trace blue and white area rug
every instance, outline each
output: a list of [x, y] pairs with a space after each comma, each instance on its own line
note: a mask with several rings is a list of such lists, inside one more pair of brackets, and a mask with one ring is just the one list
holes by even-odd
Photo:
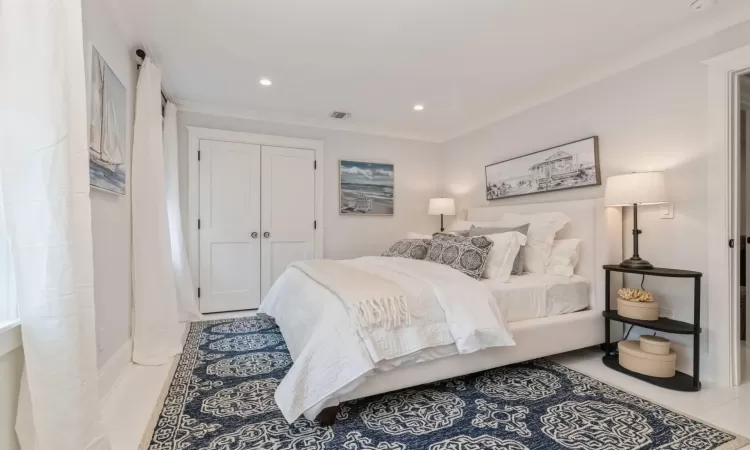
[[302, 418], [288, 425], [274, 403], [274, 391], [292, 363], [282, 336], [273, 322], [254, 317], [246, 319], [192, 323], [186, 346], [153, 427], [142, 448], [150, 450], [312, 450], [333, 449], [356, 450], [493, 450], [558, 449], [597, 450], [658, 449], [680, 450], [737, 449], [748, 443], [745, 439], [664, 408], [547, 360], [539, 360], [501, 368], [343, 404], [336, 425], [323, 427]]

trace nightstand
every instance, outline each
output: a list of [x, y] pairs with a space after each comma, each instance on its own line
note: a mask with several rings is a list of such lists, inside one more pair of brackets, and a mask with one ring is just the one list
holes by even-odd
[[[605, 292], [605, 310], [603, 314], [605, 321], [605, 355], [602, 362], [613, 370], [630, 375], [636, 378], [664, 388], [680, 391], [697, 391], [701, 389], [700, 376], [700, 294], [702, 273], [693, 271], [663, 268], [641, 269], [633, 269], [621, 267], [617, 265], [604, 265], [606, 285]], [[610, 352], [610, 321], [615, 321], [672, 334], [693, 335], [693, 377], [678, 371], [674, 377], [668, 378], [660, 378], [643, 375], [624, 368], [619, 364], [618, 356]], [[694, 283], [693, 308], [693, 323], [678, 321], [662, 317], [654, 321], [647, 321], [627, 318], [619, 315], [617, 310], [610, 309], [610, 279], [611, 272], [618, 272], [660, 277], [692, 279]]]

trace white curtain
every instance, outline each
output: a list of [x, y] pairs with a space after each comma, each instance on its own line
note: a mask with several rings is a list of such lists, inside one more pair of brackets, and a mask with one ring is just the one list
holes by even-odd
[[137, 87], [132, 162], [132, 181], [133, 277], [134, 314], [133, 327], [133, 362], [145, 365], [162, 365], [170, 362], [174, 356], [180, 353], [184, 326], [179, 323], [177, 297], [168, 222], [161, 108], [161, 72], [147, 56], [140, 70]]
[[92, 245], [86, 124], [86, 101], [80, 0], [0, 0], [0, 197], [15, 277], [25, 359], [25, 372], [17, 424], [19, 440], [24, 450], [105, 450], [111, 448], [100, 421], [96, 357]]
[[164, 146], [167, 208], [172, 262], [174, 270], [179, 316], [181, 322], [185, 322], [203, 320], [198, 308], [196, 290], [187, 256], [187, 251], [182, 229], [179, 186], [177, 111], [176, 106], [169, 101], [165, 107], [164, 120]]

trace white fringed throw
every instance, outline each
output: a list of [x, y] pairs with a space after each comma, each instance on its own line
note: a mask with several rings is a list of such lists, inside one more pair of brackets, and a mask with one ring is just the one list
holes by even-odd
[[388, 329], [410, 324], [411, 320], [405, 292], [397, 284], [378, 275], [337, 261], [330, 260], [297, 261], [289, 265], [300, 270], [336, 295], [346, 307], [351, 317], [355, 317], [359, 326], [363, 329], [370, 330], [374, 327], [381, 327]]

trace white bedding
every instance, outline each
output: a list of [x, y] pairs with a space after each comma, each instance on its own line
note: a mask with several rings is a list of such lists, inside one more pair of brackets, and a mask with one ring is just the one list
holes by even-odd
[[[507, 330], [491, 293], [481, 283], [449, 267], [429, 262], [398, 258], [366, 257], [346, 262], [364, 270], [370, 270], [399, 284], [408, 295], [412, 320], [409, 331], [399, 333], [404, 345], [414, 349], [413, 353], [403, 357], [374, 363], [363, 343], [350, 323], [347, 310], [338, 297], [296, 268], [288, 268], [273, 286], [260, 307], [259, 312], [275, 318], [283, 334], [294, 363], [276, 391], [276, 402], [286, 419], [291, 422], [302, 414], [312, 419], [326, 406], [326, 402], [354, 389], [374, 372], [389, 370], [402, 364], [421, 362], [459, 353], [465, 354], [492, 347], [514, 345], [511, 333]], [[471, 301], [471, 309], [465, 306]]]
[[525, 274], [517, 276], [511, 276], [509, 282], [504, 282], [498, 279], [486, 279], [481, 281], [490, 291], [497, 302], [497, 306], [507, 323], [565, 314], [586, 309], [589, 305], [588, 283], [586, 279], [575, 274], [571, 277], [549, 274]]

